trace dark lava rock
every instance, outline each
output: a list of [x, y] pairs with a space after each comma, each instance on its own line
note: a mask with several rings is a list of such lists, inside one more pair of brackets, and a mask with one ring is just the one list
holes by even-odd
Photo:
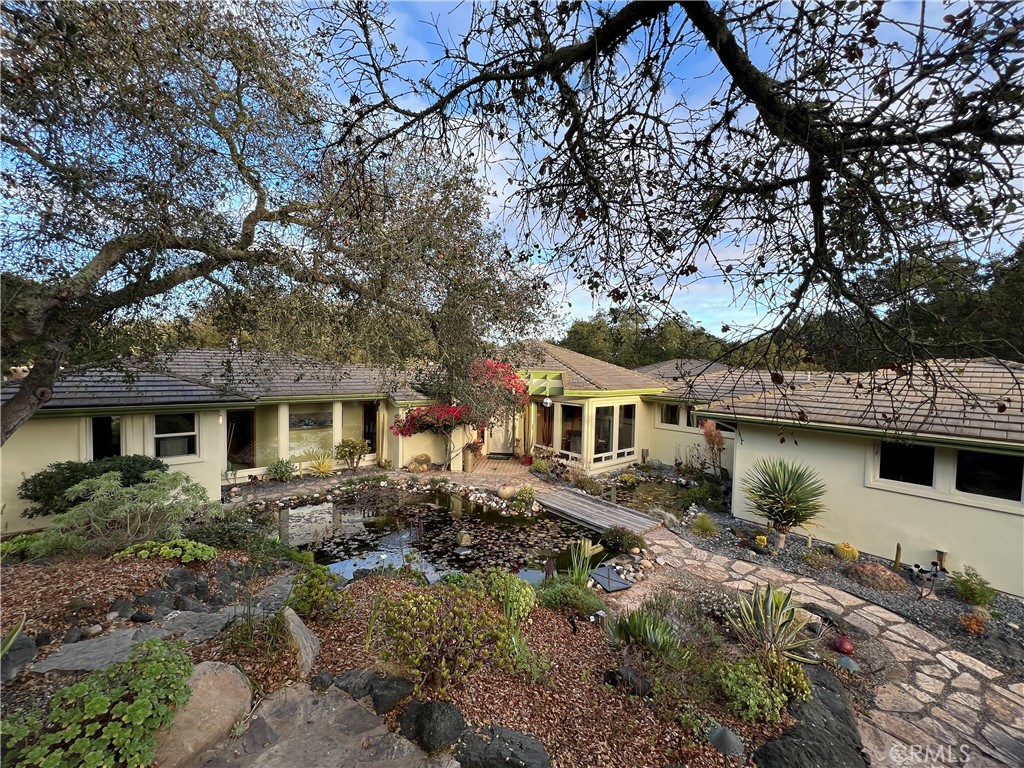
[[434, 752], [448, 747], [455, 743], [466, 729], [466, 723], [461, 712], [451, 703], [435, 701], [414, 701], [408, 703], [398, 716], [401, 735], [414, 742], [428, 752]]
[[52, 641], [52, 632], [45, 630], [37, 634], [34, 639], [34, 642], [37, 648], [40, 648], [50, 644]]
[[354, 570], [351, 579], [352, 582], [354, 582], [372, 575], [376, 572], [372, 569], [359, 568]]
[[207, 606], [189, 595], [176, 595], [174, 599], [174, 607], [178, 610], [194, 612], [207, 612]]
[[135, 600], [135, 605], [151, 605], [155, 607], [164, 606], [168, 608], [173, 608], [174, 595], [170, 591], [156, 588], [152, 588]]
[[62, 640], [62, 644], [72, 644], [77, 642], [81, 639], [82, 635], [81, 629], [77, 627], [71, 627], [66, 632]]
[[461, 740], [455, 751], [455, 757], [463, 768], [550, 768], [551, 762], [542, 743], [534, 736], [500, 726], [490, 725], [481, 729], [479, 733], [469, 729], [463, 733]]
[[13, 679], [24, 665], [35, 657], [37, 650], [36, 642], [32, 637], [19, 633], [14, 639], [10, 647], [0, 660], [0, 681], [6, 683]]
[[394, 710], [402, 700], [412, 694], [415, 686], [413, 682], [405, 678], [392, 676], [375, 679], [372, 683], [371, 692], [374, 710], [379, 716]]
[[169, 571], [165, 578], [164, 582], [166, 589], [182, 595], [193, 594], [196, 588], [197, 574], [183, 567], [178, 567]]
[[319, 692], [323, 692], [329, 689], [334, 682], [334, 677], [327, 671], [321, 671], [314, 676], [310, 682], [311, 691]]
[[621, 687], [631, 695], [646, 697], [652, 694], [654, 686], [653, 680], [649, 677], [628, 666], [622, 666], [614, 670], [608, 671], [605, 676], [605, 682], [614, 687]]
[[370, 694], [377, 676], [373, 671], [364, 669], [351, 669], [338, 675], [334, 680], [334, 684], [340, 689], [346, 692], [355, 699], [360, 699]]
[[130, 616], [130, 620], [134, 622], [141, 623], [147, 623], [152, 621], [154, 617], [150, 614], [142, 611], [137, 611]]
[[866, 768], [869, 764], [864, 754], [847, 694], [838, 679], [821, 666], [809, 666], [805, 668], [812, 683], [812, 697], [807, 703], [790, 703], [789, 711], [798, 721], [797, 725], [777, 738], [765, 744], [753, 754], [759, 768], [822, 768], [826, 766], [842, 766], [846, 768]]
[[129, 601], [120, 598], [113, 601], [110, 608], [111, 612], [115, 612], [120, 618], [127, 618], [131, 616], [135, 609]]

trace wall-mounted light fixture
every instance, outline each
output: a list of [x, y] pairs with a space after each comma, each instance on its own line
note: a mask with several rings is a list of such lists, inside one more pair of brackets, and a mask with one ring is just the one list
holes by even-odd
[[545, 397], [542, 402], [543, 406], [547, 408], [551, 406], [553, 401], [550, 397]]

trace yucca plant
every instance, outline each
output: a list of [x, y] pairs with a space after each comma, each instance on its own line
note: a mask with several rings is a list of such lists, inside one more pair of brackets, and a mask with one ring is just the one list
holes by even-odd
[[744, 478], [742, 488], [757, 514], [769, 520], [778, 534], [778, 547], [784, 548], [786, 535], [793, 527], [804, 525], [825, 510], [821, 500], [825, 493], [826, 487], [815, 471], [803, 464], [790, 462], [784, 459], [766, 457], [758, 460]]
[[334, 457], [330, 451], [326, 450], [317, 450], [310, 453], [307, 459], [307, 466], [310, 473], [316, 477], [321, 478], [330, 476], [334, 471], [335, 466], [334, 461]]
[[782, 668], [782, 658], [804, 663], [817, 663], [814, 659], [798, 653], [813, 640], [809, 637], [800, 637], [806, 623], [798, 618], [791, 591], [776, 592], [770, 584], [763, 592], [757, 585], [750, 600], [740, 595], [736, 616], [729, 616], [728, 620], [739, 640], [750, 652], [767, 675], [777, 683], [781, 682]]

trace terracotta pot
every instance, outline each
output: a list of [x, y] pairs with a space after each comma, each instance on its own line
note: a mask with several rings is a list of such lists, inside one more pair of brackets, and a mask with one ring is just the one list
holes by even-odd
[[533, 462], [533, 456], [529, 454], [522, 456], [522, 464], [526, 466], [531, 466]]

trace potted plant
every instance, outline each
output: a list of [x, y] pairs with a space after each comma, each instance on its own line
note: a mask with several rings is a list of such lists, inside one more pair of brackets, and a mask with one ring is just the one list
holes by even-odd
[[784, 548], [786, 535], [792, 527], [805, 525], [824, 510], [821, 499], [827, 488], [815, 472], [805, 465], [767, 456], [757, 461], [746, 475], [741, 487], [757, 514], [770, 521], [777, 535], [777, 544], [780, 549]]
[[479, 460], [482, 453], [483, 443], [480, 439], [466, 443], [464, 447], [465, 460], [464, 467], [464, 471], [472, 471]]

